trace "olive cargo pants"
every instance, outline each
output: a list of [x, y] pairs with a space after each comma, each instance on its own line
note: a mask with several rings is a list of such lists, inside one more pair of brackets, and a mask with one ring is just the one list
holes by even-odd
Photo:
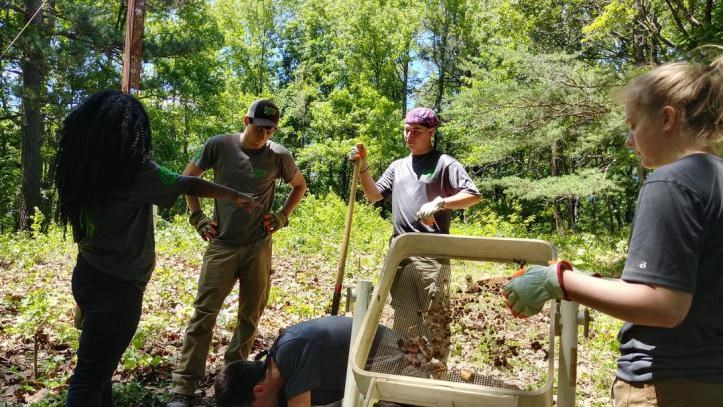
[[204, 376], [207, 357], [217, 316], [225, 299], [229, 294], [238, 280], [239, 284], [239, 306], [236, 326], [230, 343], [224, 355], [225, 363], [247, 359], [252, 347], [257, 325], [267, 303], [270, 283], [272, 241], [270, 235], [251, 244], [240, 246], [232, 246], [211, 240], [204, 256], [194, 307], [194, 313], [187, 327], [178, 368], [173, 373], [174, 392], [193, 396], [199, 381]]

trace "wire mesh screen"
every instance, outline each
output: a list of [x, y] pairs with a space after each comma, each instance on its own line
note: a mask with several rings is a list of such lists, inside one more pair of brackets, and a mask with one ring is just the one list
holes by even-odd
[[505, 306], [501, 291], [509, 276], [518, 266], [490, 262], [422, 257], [410, 257], [400, 262], [380, 318], [375, 343], [368, 354], [366, 370], [372, 372], [488, 386], [493, 388], [526, 391], [534, 391], [544, 387], [552, 370], [549, 354], [551, 334], [549, 308], [533, 317], [523, 320], [513, 318]]

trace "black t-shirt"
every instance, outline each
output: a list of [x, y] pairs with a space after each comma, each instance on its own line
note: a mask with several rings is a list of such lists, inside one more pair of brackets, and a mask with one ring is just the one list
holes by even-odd
[[622, 277], [626, 281], [666, 287], [692, 294], [693, 300], [689, 313], [681, 324], [674, 328], [662, 328], [626, 323], [619, 333], [621, 355], [618, 361], [617, 376], [626, 381], [643, 382], [668, 378], [685, 378], [698, 381], [723, 383], [723, 160], [712, 155], [695, 154], [660, 168], [648, 177], [640, 192], [628, 255]]
[[[329, 316], [303, 322], [288, 328], [273, 344], [270, 353], [276, 363], [284, 382], [283, 392], [287, 400], [311, 390], [311, 405], [325, 405], [342, 399], [344, 394], [353, 318], [337, 316]], [[388, 368], [401, 370], [405, 366], [403, 353], [398, 349], [397, 340], [402, 337], [394, 331], [383, 326], [379, 326], [367, 360], [367, 369], [371, 363], [380, 363]]]
[[271, 349], [272, 354], [284, 381], [284, 390], [287, 400], [305, 392], [311, 390], [311, 401], [313, 405], [323, 405], [339, 400], [343, 397], [350, 342], [352, 323], [352, 319], [338, 316], [331, 316], [303, 322], [286, 329], [282, 335], [277, 339]]

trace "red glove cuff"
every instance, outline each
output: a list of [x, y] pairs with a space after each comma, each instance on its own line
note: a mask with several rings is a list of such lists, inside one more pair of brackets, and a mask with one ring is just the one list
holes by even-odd
[[357, 143], [356, 146], [358, 149], [360, 158], [365, 158], [366, 156], [366, 149], [363, 145], [362, 143]]
[[563, 294], [563, 298], [567, 301], [571, 301], [568, 295], [564, 284], [564, 280], [563, 275], [565, 271], [574, 271], [573, 266], [567, 260], [561, 260], [556, 265], [557, 278]]

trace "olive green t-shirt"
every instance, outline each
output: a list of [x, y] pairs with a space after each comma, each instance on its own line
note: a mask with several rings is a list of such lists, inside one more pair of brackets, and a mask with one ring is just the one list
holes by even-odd
[[80, 253], [94, 268], [120, 279], [135, 282], [142, 286], [149, 281], [155, 264], [155, 248], [152, 204], [166, 207], [172, 205], [179, 195], [187, 190], [187, 177], [183, 177], [150, 161], [134, 178], [130, 186], [113, 191], [112, 198], [99, 207], [92, 210], [86, 210], [82, 219], [83, 237], [78, 243]]
[[266, 233], [262, 223], [262, 216], [271, 210], [276, 187], [276, 182], [279, 178], [288, 184], [297, 172], [297, 166], [290, 152], [280, 144], [270, 141], [260, 149], [254, 150], [243, 148], [239, 133], [217, 135], [209, 139], [191, 162], [205, 171], [214, 169], [214, 182], [254, 196], [261, 205], [250, 212], [243, 208], [238, 207], [228, 200], [215, 200], [214, 217], [219, 226], [219, 234], [214, 240], [231, 245], [246, 245], [265, 237]]

